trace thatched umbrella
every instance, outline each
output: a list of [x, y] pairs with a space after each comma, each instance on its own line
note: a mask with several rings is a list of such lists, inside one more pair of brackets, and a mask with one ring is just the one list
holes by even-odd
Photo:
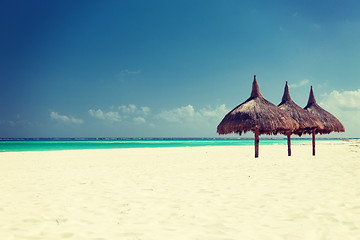
[[[281, 103], [277, 106], [281, 109], [287, 114], [295, 120], [299, 124], [299, 128], [293, 133], [300, 136], [303, 134], [310, 134], [312, 133], [314, 129], [324, 129], [324, 125], [307, 111], [302, 108], [299, 106], [291, 99], [288, 86], [288, 85], [287, 81], [284, 90], [284, 92]], [[286, 134], [287, 138], [288, 150], [288, 156], [291, 156], [291, 142], [290, 135], [291, 137], [291, 132], [287, 132]]]
[[258, 158], [259, 144], [259, 135], [264, 134], [271, 134], [284, 133], [289, 131], [292, 132], [296, 130], [299, 126], [299, 124], [278, 107], [265, 99], [260, 92], [258, 84], [256, 80], [256, 74], [254, 78], [251, 95], [247, 100], [228, 113], [220, 123], [217, 128], [217, 132], [220, 134], [236, 133], [240, 135], [249, 131], [255, 132], [255, 158]]
[[337, 118], [322, 108], [317, 104], [313, 93], [312, 86], [311, 87], [308, 102], [304, 109], [308, 111], [324, 125], [324, 129], [314, 129], [312, 132], [312, 139], [313, 155], [315, 155], [315, 134], [319, 133], [322, 134], [328, 134], [332, 132], [345, 132], [345, 128]]

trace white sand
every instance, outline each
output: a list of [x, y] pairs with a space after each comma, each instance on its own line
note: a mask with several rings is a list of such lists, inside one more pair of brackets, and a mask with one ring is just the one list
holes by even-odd
[[13, 239], [74, 239], [99, 240], [103, 239], [144, 240], [228, 240], [232, 239], [247, 240], [265, 240], [276, 239], [303, 240], [308, 239], [321, 240], [360, 239], [360, 142], [354, 140], [350, 142], [317, 143], [317, 156], [311, 156], [311, 145], [293, 145], [293, 157], [287, 157], [287, 146], [260, 146], [260, 157], [255, 160], [253, 146], [237, 147], [209, 147], [142, 149], [93, 150], [42, 152], [0, 153], [0, 239], [8, 240]]

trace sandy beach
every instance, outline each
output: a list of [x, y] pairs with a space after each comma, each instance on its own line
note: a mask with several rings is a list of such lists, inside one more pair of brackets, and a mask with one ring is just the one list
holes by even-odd
[[231, 240], [243, 239], [250, 240], [278, 239], [301, 240], [308, 239], [319, 240], [360, 239], [360, 140], [355, 140], [317, 143], [317, 156], [311, 156], [311, 145], [296, 145], [292, 147], [293, 156], [287, 157], [287, 145], [262, 146], [260, 141], [260, 158], [254, 159], [254, 146], [224, 147], [155, 148], [141, 149], [87, 150], [38, 152], [14, 152], [0, 153], [0, 239], [71, 239], [102, 240], [108, 239], [133, 240]]

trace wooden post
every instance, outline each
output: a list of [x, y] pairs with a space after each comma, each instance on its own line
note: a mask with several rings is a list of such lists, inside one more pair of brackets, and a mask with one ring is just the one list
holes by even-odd
[[312, 155], [315, 156], [315, 128], [312, 133]]
[[287, 134], [287, 138], [288, 152], [288, 156], [291, 156], [291, 137], [290, 139], [291, 134], [289, 133]]
[[258, 158], [259, 152], [259, 131], [257, 130], [255, 130], [255, 158]]

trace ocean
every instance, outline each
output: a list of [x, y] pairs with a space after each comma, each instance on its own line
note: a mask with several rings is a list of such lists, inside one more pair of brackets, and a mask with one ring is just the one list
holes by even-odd
[[[95, 149], [108, 149], [131, 148], [149, 148], [172, 147], [189, 147], [212, 146], [235, 146], [254, 145], [254, 139], [230, 139], [208, 138], [114, 138], [102, 138], [80, 139], [75, 139], [71, 138], [69, 139], [0, 139], [0, 152], [38, 151], [74, 150]], [[283, 145], [287, 144], [286, 139], [273, 139], [265, 138], [260, 140], [260, 145]], [[292, 144], [311, 144], [311, 138], [292, 138]], [[317, 139], [317, 141], [323, 141], [342, 140], [344, 139]]]

